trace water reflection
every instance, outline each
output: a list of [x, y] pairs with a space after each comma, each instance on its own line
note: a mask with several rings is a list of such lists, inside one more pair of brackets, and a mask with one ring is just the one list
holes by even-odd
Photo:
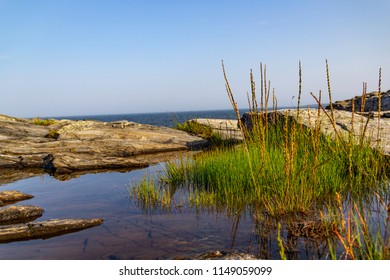
[[[129, 187], [140, 181], [145, 175], [161, 172], [163, 165], [156, 165], [145, 169], [129, 171], [89, 174], [83, 174], [65, 181], [60, 181], [45, 174], [30, 172], [23, 175], [20, 180], [12, 179], [0, 185], [0, 190], [13, 189], [34, 195], [35, 197], [27, 203], [40, 206], [46, 210], [41, 220], [56, 218], [102, 218], [106, 221], [102, 226], [71, 234], [43, 240], [37, 240], [0, 244], [0, 259], [164, 259], [191, 258], [199, 254], [216, 250], [235, 251], [252, 254], [262, 259], [280, 259], [278, 245], [278, 222], [283, 225], [280, 233], [287, 259], [330, 259], [329, 244], [338, 244], [336, 248], [338, 258], [343, 257], [344, 249], [335, 237], [323, 238], [316, 236], [323, 225], [317, 222], [320, 216], [310, 217], [305, 216], [274, 218], [259, 210], [248, 207], [238, 209], [233, 213], [223, 208], [197, 208], [186, 203], [186, 193], [182, 190], [177, 190], [172, 197], [172, 207], [168, 209], [160, 208], [154, 211], [145, 212], [130, 196]], [[374, 199], [368, 205], [374, 219], [369, 223], [380, 228], [383, 233], [388, 229], [388, 213], [385, 214], [381, 203]], [[388, 204], [389, 198], [385, 196], [380, 196]], [[345, 206], [344, 210], [346, 214], [349, 207]]]

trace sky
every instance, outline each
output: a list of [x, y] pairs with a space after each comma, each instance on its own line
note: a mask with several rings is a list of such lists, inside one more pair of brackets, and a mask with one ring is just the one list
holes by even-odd
[[327, 102], [327, 91], [325, 61], [329, 63], [333, 100], [342, 100], [361, 94], [363, 81], [368, 83], [368, 91], [376, 91], [378, 87], [378, 72], [382, 69], [382, 90], [390, 90], [390, 0], [328, 0], [324, 1], [240, 0], [165, 0], [0, 0], [0, 114], [22, 117], [33, 117], [189, 111], [223, 109], [231, 108], [225, 88], [221, 64], [223, 59], [229, 81], [239, 107], [247, 107], [247, 94], [250, 90], [249, 73], [252, 68], [259, 89], [260, 77], [260, 62], [267, 67], [267, 79], [275, 91], [279, 106], [295, 106], [298, 93], [299, 60], [302, 64], [302, 105], [315, 103], [309, 92], [317, 94], [322, 90], [323, 101]]

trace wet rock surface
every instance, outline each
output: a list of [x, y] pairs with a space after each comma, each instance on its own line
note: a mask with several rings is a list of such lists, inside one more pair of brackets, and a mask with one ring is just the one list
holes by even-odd
[[167, 153], [197, 149], [205, 145], [207, 141], [199, 137], [190, 135], [184, 132], [164, 127], [159, 127], [134, 123], [126, 121], [112, 122], [84, 121], [58, 120], [47, 126], [34, 124], [33, 120], [16, 118], [0, 115], [0, 168], [42, 168], [51, 173], [66, 174], [74, 171], [123, 168], [135, 168], [144, 167], [162, 161]]
[[[33, 221], [35, 220], [43, 215], [44, 211], [41, 207], [29, 205], [19, 205], [3, 206], [3, 203], [0, 207], [0, 243], [6, 243], [16, 241], [47, 238], [61, 235], [73, 232], [100, 225], [103, 223], [103, 219], [53, 219], [45, 221], [35, 222]], [[0, 192], [0, 202], [9, 204], [24, 200], [33, 198], [33, 195], [25, 194], [15, 190], [6, 190]]]
[[[25, 194], [15, 190], [8, 190], [4, 191], [1, 191], [0, 194], [0, 206], [2, 206], [6, 204], [13, 203], [33, 198], [33, 196], [28, 194]], [[1, 208], [0, 210], [1, 212]]]
[[88, 228], [100, 225], [103, 223], [103, 219], [53, 219], [49, 220], [40, 222], [33, 222], [24, 224], [10, 225], [6, 225], [0, 226], [0, 243], [18, 241], [36, 239], [40, 239], [52, 237], [74, 232]]
[[15, 223], [34, 220], [39, 217], [41, 217], [44, 211], [41, 207], [34, 206], [28, 205], [19, 205], [17, 206], [12, 206], [4, 207], [0, 208], [0, 224], [4, 224], [5, 223], [10, 224], [14, 224]]

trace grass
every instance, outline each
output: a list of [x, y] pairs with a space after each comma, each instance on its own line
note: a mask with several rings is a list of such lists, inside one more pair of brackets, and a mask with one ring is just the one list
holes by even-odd
[[60, 136], [59, 132], [57, 131], [59, 130], [49, 130], [48, 134], [44, 137], [53, 139], [57, 140]]
[[[257, 101], [255, 81], [251, 70], [252, 101], [248, 93], [250, 125], [243, 123], [224, 69], [227, 94], [236, 113], [244, 140], [241, 145], [219, 147], [204, 152], [190, 159], [184, 159], [167, 163], [165, 172], [160, 179], [161, 185], [187, 189], [189, 203], [195, 207], [224, 208], [232, 215], [248, 208], [254, 216], [264, 213], [276, 221], [284, 220], [288, 232], [298, 232], [302, 236], [316, 233], [316, 238], [324, 237], [328, 240], [330, 258], [369, 259], [389, 259], [389, 212], [382, 209], [374, 219], [371, 211], [365, 211], [375, 196], [382, 202], [380, 207], [387, 207], [384, 199], [388, 194], [389, 161], [380, 151], [371, 148], [366, 134], [362, 133], [360, 137], [355, 136], [355, 130], [366, 130], [369, 119], [358, 128], [353, 126], [348, 134], [342, 135], [336, 128], [336, 120], [332, 105], [329, 111], [324, 110], [321, 101], [321, 91], [318, 96], [312, 94], [318, 105], [316, 120], [307, 127], [295, 121], [287, 111], [268, 111], [271, 96], [270, 83], [265, 81], [266, 70], [261, 67], [260, 102]], [[321, 131], [321, 117], [329, 120], [334, 130], [333, 137], [324, 135]], [[299, 64], [299, 94], [296, 114], [303, 116], [307, 111], [300, 109], [301, 91], [301, 64]], [[210, 133], [209, 129], [189, 123], [187, 127], [181, 128], [202, 133]], [[279, 226], [277, 240], [281, 258], [286, 258], [283, 246], [283, 238]], [[326, 61], [326, 71], [329, 99], [332, 100], [328, 63]], [[296, 223], [296, 216], [313, 216], [313, 220]], [[272, 92], [273, 108], [277, 109], [274, 91]], [[153, 197], [158, 201], [162, 199], [162, 195]], [[292, 217], [294, 226], [292, 227], [288, 217]], [[366, 94], [364, 85], [363, 90], [363, 101]], [[355, 118], [355, 107], [351, 117]], [[348, 204], [350, 208], [343, 209]], [[378, 132], [380, 123], [378, 118]]]
[[[265, 137], [258, 135], [247, 140], [247, 149], [244, 145], [227, 148], [220, 148], [202, 153], [193, 160], [182, 159], [178, 164], [168, 163], [164, 180], [170, 184], [190, 185], [197, 190], [199, 195], [205, 192], [215, 196], [218, 202], [233, 210], [238, 205], [246, 204], [263, 206], [270, 215], [277, 216], [298, 212], [303, 212], [314, 207], [339, 193], [344, 196], [351, 195], [356, 196], [368, 196], [380, 187], [379, 182], [387, 178], [387, 160], [368, 146], [352, 145], [345, 148], [344, 143], [338, 143], [322, 135], [306, 129], [296, 124], [287, 122], [278, 126], [270, 126], [264, 131]], [[259, 137], [263, 139], [264, 143], [256, 141]]]
[[49, 126], [56, 123], [56, 120], [52, 119], [42, 119], [38, 117], [33, 119], [33, 124], [38, 125], [45, 126]]
[[182, 124], [178, 123], [176, 124], [175, 128], [184, 131], [189, 132], [187, 133], [198, 135], [204, 138], [211, 138], [215, 136], [214, 132], [213, 131], [210, 126], [208, 126], [201, 124], [194, 120], [190, 120]]
[[145, 176], [142, 181], [137, 185], [137, 187], [132, 189], [131, 192], [132, 197], [136, 199], [138, 206], [146, 212], [154, 212], [158, 209], [163, 210], [170, 210], [172, 202], [171, 197], [171, 193], [169, 188], [162, 188], [155, 184], [154, 180]]
[[186, 132], [203, 138], [207, 140], [208, 140], [209, 146], [213, 147], [228, 146], [232, 144], [231, 141], [223, 139], [218, 133], [215, 133], [211, 127], [203, 124], [201, 124], [195, 120], [190, 120], [188, 121], [187, 121], [182, 124], [178, 123], [175, 125], [175, 129], [181, 130]]

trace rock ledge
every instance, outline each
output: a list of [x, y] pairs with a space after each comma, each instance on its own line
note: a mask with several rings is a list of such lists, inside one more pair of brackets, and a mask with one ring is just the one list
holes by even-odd
[[164, 127], [159, 127], [134, 123], [126, 121], [112, 122], [84, 121], [58, 120], [47, 126], [34, 124], [33, 120], [16, 118], [0, 115], [0, 168], [42, 168], [53, 173], [70, 173], [74, 171], [122, 168], [144, 167], [164, 160], [167, 154], [201, 148], [207, 141], [199, 137], [190, 135], [184, 132]]

